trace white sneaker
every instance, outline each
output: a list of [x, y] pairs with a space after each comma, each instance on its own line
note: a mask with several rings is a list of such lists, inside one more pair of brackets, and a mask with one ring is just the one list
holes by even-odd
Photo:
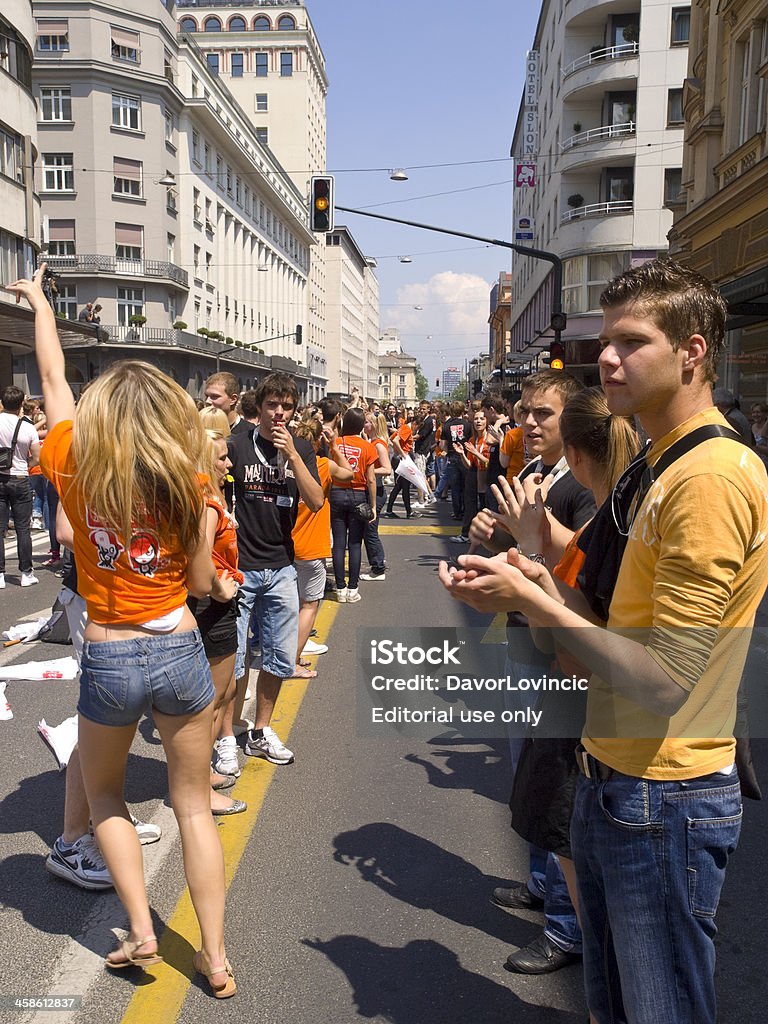
[[337, 588], [336, 593], [336, 599], [338, 603], [346, 603], [348, 599], [348, 592], [347, 588]]
[[426, 507], [424, 502], [417, 502], [411, 501], [411, 509], [422, 510]]
[[62, 837], [57, 838], [46, 860], [45, 865], [48, 871], [59, 877], [63, 878], [84, 889], [93, 891], [113, 888], [112, 879], [95, 839], [87, 833], [72, 844], [64, 844]]
[[212, 764], [214, 770], [223, 775], [232, 775], [238, 778], [241, 773], [237, 753], [238, 747], [237, 742], [234, 736], [220, 738], [214, 745], [214, 754]]
[[6, 587], [5, 576], [4, 574], [0, 574], [0, 589], [4, 589]]
[[39, 583], [38, 577], [34, 576], [32, 572], [27, 573], [22, 573], [21, 578], [21, 587], [28, 587]]
[[316, 642], [310, 639], [308, 639], [301, 653], [305, 656], [320, 655], [325, 653], [329, 650], [328, 645]]
[[460, 543], [462, 544], [469, 543], [469, 537], [459, 534], [461, 535], [449, 537], [449, 541], [455, 543]]
[[361, 573], [360, 580], [367, 581], [383, 581], [386, 579], [386, 575], [385, 571], [377, 573], [372, 571], [368, 573], [362, 574]]
[[347, 593], [346, 599], [347, 603], [355, 603], [361, 601], [361, 596], [359, 592], [358, 588], [350, 588]]
[[44, 523], [42, 517], [38, 516], [33, 516], [30, 523], [30, 528], [33, 530], [44, 530]]
[[249, 733], [249, 737], [245, 747], [245, 751], [247, 755], [266, 758], [271, 764], [284, 765], [294, 762], [294, 753], [286, 748], [272, 728], [268, 726], [262, 730], [262, 736], [258, 737], [253, 732]]

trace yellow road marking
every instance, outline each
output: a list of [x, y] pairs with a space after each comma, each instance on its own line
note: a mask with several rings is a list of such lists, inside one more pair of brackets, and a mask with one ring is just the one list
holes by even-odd
[[415, 536], [420, 536], [425, 534], [449, 536], [450, 535], [458, 535], [460, 531], [459, 526], [445, 526], [415, 525], [391, 526], [379, 525], [379, 535], [396, 535], [411, 534]]
[[[189, 893], [186, 887], [169, 919], [160, 942], [159, 952], [164, 956], [165, 962], [150, 968], [154, 982], [137, 987], [122, 1019], [122, 1024], [144, 1024], [148, 1020], [161, 1024], [170, 1024], [178, 1019], [192, 979], [195, 974], [189, 950], [199, 948], [199, 929]], [[225, 883], [228, 889], [236, 873], [277, 767], [259, 758], [247, 758], [240, 778], [231, 795], [248, 802], [248, 810], [242, 814], [218, 819], [225, 864]], [[284, 741], [289, 738], [310, 681], [294, 679], [283, 684], [273, 721]], [[318, 640], [325, 642], [338, 610], [336, 602], [324, 601], [317, 617]]]

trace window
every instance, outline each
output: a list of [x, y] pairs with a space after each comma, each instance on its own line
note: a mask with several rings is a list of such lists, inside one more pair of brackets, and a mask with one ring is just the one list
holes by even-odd
[[73, 257], [76, 251], [75, 246], [75, 220], [58, 220], [50, 219], [48, 229], [48, 244], [47, 248], [50, 255], [60, 257]]
[[683, 107], [683, 92], [682, 88], [668, 90], [667, 121], [668, 126], [684, 124]]
[[278, 29], [287, 30], [292, 30], [296, 28], [296, 24], [294, 18], [289, 15], [284, 15], [278, 18], [277, 27]]
[[628, 254], [620, 252], [580, 256], [565, 260], [563, 264], [563, 308], [566, 313], [581, 313], [600, 309], [599, 298], [608, 281], [622, 273], [627, 267]]
[[242, 184], [239, 176], [235, 178], [235, 199], [237, 204], [242, 206]]
[[401, 384], [405, 384], [405, 374], [399, 374], [398, 377], [398, 382]]
[[73, 155], [69, 153], [42, 153], [43, 187], [44, 191], [74, 191]]
[[204, 22], [204, 32], [221, 32], [222, 26], [220, 19], [214, 16], [210, 16]]
[[118, 324], [122, 326], [128, 326], [130, 317], [135, 315], [140, 316], [144, 315], [144, 292], [142, 288], [138, 288], [118, 286], [117, 291], [117, 314]]
[[406, 391], [405, 387], [398, 387], [397, 392], [397, 397], [400, 398], [405, 398], [406, 396]]
[[211, 177], [211, 154], [210, 145], [206, 142], [204, 146], [204, 169], [207, 174]]
[[289, 52], [281, 52], [280, 57], [280, 75], [284, 77], [292, 76], [293, 72], [293, 54]]
[[141, 102], [139, 98], [120, 94], [112, 94], [112, 125], [124, 129], [139, 130], [141, 126]]
[[743, 144], [753, 133], [755, 129], [753, 118], [754, 114], [751, 101], [753, 76], [752, 71], [752, 49], [750, 37], [746, 37], [739, 45], [737, 50], [741, 71], [739, 83], [739, 101], [738, 145]]
[[210, 251], [206, 251], [205, 256], [205, 279], [209, 280], [212, 263], [212, 254]]
[[69, 88], [47, 88], [41, 88], [41, 109], [43, 121], [72, 121], [71, 92]]
[[115, 157], [113, 161], [113, 169], [114, 179], [113, 190], [114, 194], [129, 197], [142, 197], [142, 164], [138, 161]]
[[57, 294], [55, 298], [55, 312], [71, 320], [77, 320], [78, 315], [76, 287], [73, 285], [59, 285]]
[[111, 54], [114, 59], [135, 63], [140, 63], [139, 37], [138, 33], [116, 28], [111, 28]]
[[173, 142], [173, 136], [175, 125], [175, 119], [173, 114], [170, 110], [166, 109], [164, 113], [165, 131], [165, 141], [172, 144]]
[[271, 23], [268, 17], [264, 16], [257, 16], [253, 22], [253, 31], [267, 31], [271, 29]]
[[229, 31], [246, 31], [246, 21], [241, 17], [237, 16], [231, 18], [228, 25]]
[[180, 30], [184, 33], [193, 33], [197, 32], [197, 25], [195, 19], [188, 17], [186, 17], [180, 20]]
[[[177, 211], [177, 191], [175, 187], [166, 188], [166, 208], [169, 213], [175, 214]], [[166, 169], [165, 174], [166, 177], [172, 177], [174, 176], [172, 171]]]
[[209, 71], [214, 75], [219, 75], [220, 58], [218, 53], [209, 53], [206, 54], [206, 61]]
[[606, 173], [606, 202], [629, 202], [633, 201], [634, 185], [634, 170], [630, 167], [622, 168], [609, 168]]
[[198, 245], [193, 245], [193, 268], [195, 277], [199, 277], [199, 266], [201, 247]]
[[0, 173], [22, 184], [24, 183], [24, 164], [22, 140], [20, 136], [6, 132], [0, 128]]
[[244, 63], [244, 57], [243, 53], [231, 53], [231, 73], [232, 77], [243, 77]]
[[223, 168], [223, 161], [221, 156], [217, 154], [216, 161], [216, 177], [217, 185], [222, 189], [224, 185]]
[[175, 244], [176, 240], [175, 235], [167, 232], [167, 256], [170, 263], [175, 263]]
[[246, 186], [244, 186], [244, 199], [243, 203], [246, 214], [250, 215], [251, 211], [251, 194], [249, 188]]
[[37, 23], [37, 42], [38, 50], [42, 52], [69, 51], [68, 26], [68, 20], [49, 20], [39, 19]]
[[124, 270], [135, 269], [119, 265], [142, 260], [143, 244], [143, 228], [139, 225], [115, 223], [115, 257], [119, 261], [118, 270]]
[[265, 145], [268, 145], [269, 141], [268, 127], [256, 127], [255, 130], [256, 137], [259, 142]]
[[682, 193], [682, 168], [666, 168], [664, 174], [664, 205], [667, 206], [682, 201], [684, 197]]
[[[768, 88], [768, 84], [764, 75], [759, 78], [757, 110], [756, 113], [757, 119], [756, 123], [758, 132], [765, 128], [766, 105], [766, 92]], [[768, 62], [768, 20], [762, 22], [761, 26], [759, 66], [762, 67]]]
[[689, 41], [690, 27], [690, 7], [672, 8], [671, 46], [687, 45]]
[[173, 84], [175, 81], [175, 76], [173, 56], [168, 50], [164, 50], [164, 78]]
[[268, 94], [262, 93], [258, 93], [255, 97], [255, 110], [258, 112], [268, 112]]
[[192, 130], [192, 159], [199, 167], [200, 163], [200, 140], [198, 131]]
[[231, 166], [227, 165], [226, 168], [226, 190], [229, 195], [231, 195], [233, 191], [233, 179]]
[[268, 54], [263, 52], [255, 54], [255, 77], [267, 77], [268, 73]]

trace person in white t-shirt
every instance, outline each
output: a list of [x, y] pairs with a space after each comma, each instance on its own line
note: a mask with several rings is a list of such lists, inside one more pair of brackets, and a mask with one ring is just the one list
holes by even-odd
[[37, 430], [31, 423], [21, 417], [25, 395], [18, 387], [11, 385], [4, 389], [1, 396], [3, 410], [0, 414], [0, 449], [12, 448], [10, 464], [4, 471], [0, 471], [0, 539], [4, 542], [0, 547], [0, 589], [5, 587], [5, 560], [4, 539], [12, 516], [17, 538], [17, 549], [22, 588], [39, 582], [32, 572], [32, 544], [30, 527], [33, 503], [33, 498], [29, 477], [29, 469], [39, 464], [40, 446]]

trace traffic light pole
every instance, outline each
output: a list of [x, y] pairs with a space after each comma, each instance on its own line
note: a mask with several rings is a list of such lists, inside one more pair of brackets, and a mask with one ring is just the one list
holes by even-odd
[[336, 206], [335, 209], [345, 212], [463, 238], [474, 240], [509, 249], [521, 255], [550, 263], [553, 268], [553, 286], [552, 307], [550, 324], [555, 342], [560, 343], [562, 333], [568, 320], [562, 309], [562, 262], [559, 256], [551, 252], [532, 248], [503, 240], [494, 239], [454, 230], [373, 213], [357, 209]]

